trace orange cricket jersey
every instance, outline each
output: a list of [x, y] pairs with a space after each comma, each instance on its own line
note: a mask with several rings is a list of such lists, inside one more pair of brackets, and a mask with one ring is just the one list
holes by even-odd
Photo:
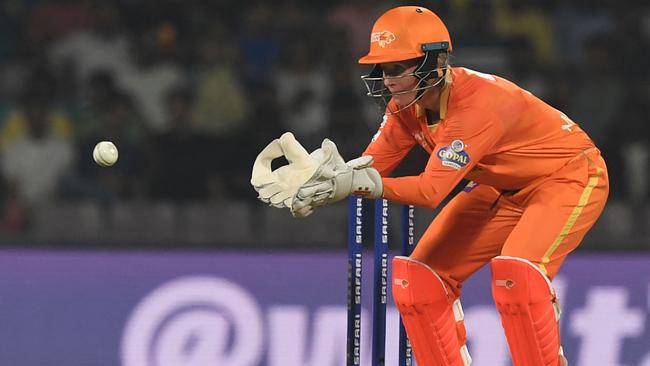
[[[428, 124], [425, 112], [417, 104], [394, 115], [386, 115], [379, 130], [363, 154], [372, 155], [375, 160], [373, 165], [383, 177], [384, 197], [398, 202], [435, 208], [463, 177], [478, 183], [489, 185], [501, 190], [519, 190], [536, 179], [557, 171], [580, 152], [594, 147], [593, 142], [582, 129], [565, 115], [513, 83], [500, 77], [481, 73], [466, 68], [454, 67], [449, 75], [453, 82], [441, 94], [440, 120], [433, 124]], [[418, 176], [391, 178], [387, 177], [416, 143], [420, 145], [431, 155], [423, 172]], [[391, 101], [386, 110], [396, 110], [397, 106]]]

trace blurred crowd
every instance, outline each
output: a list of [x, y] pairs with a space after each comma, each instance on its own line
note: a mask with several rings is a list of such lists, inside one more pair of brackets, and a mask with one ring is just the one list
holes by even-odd
[[[284, 131], [292, 131], [311, 151], [326, 136], [337, 142], [344, 157], [352, 158], [362, 152], [381, 121], [381, 109], [365, 96], [359, 76], [368, 70], [355, 63], [367, 51], [372, 22], [387, 8], [405, 4], [426, 6], [437, 12], [449, 27], [456, 52], [452, 63], [509, 78], [561, 110], [582, 126], [602, 149], [611, 173], [612, 198], [646, 211], [649, 195], [650, 97], [650, 7], [643, 1], [583, 0], [457, 0], [430, 2], [331, 1], [133, 0], [5, 0], [0, 3], [0, 221], [4, 232], [27, 230], [34, 206], [59, 201], [95, 201], [103, 203], [136, 200], [183, 202], [256, 199], [248, 182], [252, 161], [261, 148]], [[101, 140], [112, 140], [119, 148], [120, 160], [113, 168], [99, 168], [92, 160], [92, 147]]]

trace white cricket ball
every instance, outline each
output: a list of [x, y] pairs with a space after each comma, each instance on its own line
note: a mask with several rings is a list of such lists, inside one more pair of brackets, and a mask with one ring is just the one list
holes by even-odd
[[112, 142], [108, 141], [100, 141], [95, 147], [93, 151], [93, 157], [95, 162], [99, 165], [103, 167], [108, 167], [114, 165], [118, 159], [118, 151], [116, 147]]

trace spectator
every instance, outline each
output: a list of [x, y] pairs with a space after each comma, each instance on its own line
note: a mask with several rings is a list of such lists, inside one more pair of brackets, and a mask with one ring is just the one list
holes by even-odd
[[344, 2], [332, 8], [328, 16], [328, 23], [335, 29], [342, 30], [349, 43], [352, 54], [357, 55], [361, 55], [368, 51], [367, 41], [370, 36], [369, 28], [370, 30], [374, 22], [378, 15], [382, 13], [385, 9], [381, 6], [377, 6], [377, 2], [370, 0], [361, 0], [352, 2]]
[[46, 70], [37, 69], [30, 71], [25, 80], [25, 86], [19, 97], [21, 104], [19, 108], [10, 108], [5, 118], [0, 124], [0, 148], [16, 141], [21, 140], [29, 136], [32, 128], [30, 119], [37, 118], [42, 118], [46, 128], [47, 134], [67, 142], [73, 138], [73, 126], [67, 114], [59, 108], [54, 108], [57, 86], [57, 80]]
[[57, 115], [50, 110], [46, 101], [38, 97], [27, 96], [13, 126], [21, 127], [12, 131], [21, 131], [8, 139], [4, 139], [2, 147], [2, 172], [8, 183], [10, 192], [21, 201], [29, 205], [34, 205], [54, 200], [58, 197], [61, 181], [70, 172], [74, 159], [73, 142], [55, 130], [63, 124], [67, 125], [67, 121], [63, 119], [57, 119]]
[[95, 71], [105, 70], [117, 75], [121, 75], [127, 72], [130, 63], [129, 52], [130, 42], [119, 22], [118, 9], [109, 2], [97, 2], [94, 8], [95, 23], [92, 28], [71, 33], [53, 44], [50, 50], [50, 57], [59, 74], [65, 75], [71, 72], [74, 78], [69, 81], [78, 85], [84, 84]]
[[[348, 145], [346, 141], [368, 140], [382, 121], [383, 110], [363, 95], [367, 92], [357, 76], [369, 70], [353, 61], [367, 52], [370, 26], [389, 3], [364, 0], [310, 4], [294, 0], [275, 2], [196, 2], [52, 0], [24, 1], [0, 1], [0, 153], [15, 142], [33, 138], [26, 110], [26, 100], [42, 100], [50, 137], [72, 144], [73, 172], [61, 181], [53, 196], [72, 199], [118, 200], [137, 198], [165, 199], [168, 193], [177, 197], [189, 194], [181, 178], [167, 176], [167, 168], [197, 179], [196, 194], [190, 198], [173, 198], [179, 201], [207, 198], [252, 199], [247, 166], [260, 146], [290, 129], [311, 149], [319, 145], [322, 136], [334, 138], [345, 157], [359, 154], [358, 145]], [[625, 211], [636, 206], [634, 216], [642, 222], [642, 205], [648, 206], [648, 178], [644, 174], [648, 113], [647, 66], [650, 37], [647, 6], [642, 2], [632, 2], [623, 7], [612, 1], [569, 0], [558, 2], [507, 0], [478, 1], [454, 0], [435, 4], [456, 35], [453, 62], [479, 71], [507, 76], [574, 119], [601, 145], [611, 173], [611, 197], [621, 201]], [[20, 197], [9, 192], [18, 188], [14, 180], [3, 183], [0, 179], [8, 219], [5, 228], [24, 229], [28, 210]], [[120, 161], [111, 169], [98, 168], [89, 157], [95, 142], [112, 139], [120, 150]], [[213, 159], [207, 170], [180, 151]], [[160, 150], [175, 166], [171, 168], [150, 152]], [[166, 152], [159, 144], [170, 141], [174, 154]], [[149, 176], [155, 172], [160, 181], [152, 183]], [[30, 90], [28, 98], [24, 94], [25, 84]], [[220, 159], [236, 155], [239, 159]], [[173, 99], [176, 107], [166, 105]]]
[[239, 41], [240, 52], [242, 56], [242, 69], [241, 71], [246, 83], [251, 89], [257, 84], [265, 81], [268, 77], [269, 72], [275, 64], [280, 53], [280, 42], [277, 38], [273, 15], [269, 6], [263, 3], [258, 3], [246, 12], [243, 12], [242, 27], [239, 33], [240, 34]]
[[158, 29], [154, 28], [140, 34], [131, 50], [134, 62], [133, 67], [118, 76], [118, 86], [133, 97], [136, 109], [140, 111], [149, 129], [159, 132], [163, 132], [169, 128], [165, 105], [166, 97], [173, 89], [185, 82], [184, 72], [174, 61], [164, 59], [160, 47]]
[[[599, 33], [610, 32], [614, 27], [612, 16], [616, 10], [622, 8], [616, 2], [600, 1], [572, 0], [557, 2], [557, 7], [552, 15], [554, 20], [554, 27], [556, 31], [556, 40], [557, 48], [562, 50], [563, 62], [573, 64], [579, 64], [583, 62], [584, 47], [588, 38], [594, 34]], [[634, 2], [625, 5], [632, 6]]]
[[244, 90], [244, 86], [235, 66], [239, 58], [236, 47], [228, 40], [232, 37], [220, 30], [215, 30], [204, 41], [201, 45], [201, 64], [198, 71], [197, 80], [196, 121], [198, 129], [211, 135], [226, 137], [240, 132], [245, 126], [248, 108], [248, 100]]
[[551, 21], [546, 14], [536, 2], [511, 0], [493, 0], [494, 23], [497, 33], [507, 39], [514, 36], [521, 36], [525, 37], [529, 40], [534, 54], [540, 65], [545, 66], [553, 65], [556, 61], [555, 37]]
[[320, 62], [320, 55], [315, 47], [310, 47], [309, 43], [300, 41], [289, 45], [282, 62], [276, 72], [274, 80], [278, 95], [278, 99], [282, 107], [282, 121], [285, 131], [292, 131], [300, 141], [304, 141], [307, 146], [315, 146], [319, 144], [324, 132], [328, 129], [329, 116], [327, 107], [331, 93], [331, 82]]

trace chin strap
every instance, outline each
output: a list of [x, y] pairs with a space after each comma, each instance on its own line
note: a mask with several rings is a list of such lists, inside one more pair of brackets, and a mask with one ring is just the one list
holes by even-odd
[[416, 97], [409, 103], [405, 106], [400, 106], [397, 110], [393, 111], [387, 110], [385, 115], [394, 115], [399, 113], [409, 108], [419, 101], [424, 95], [427, 90], [434, 88], [440, 85], [443, 81], [446, 82], [442, 85], [443, 89], [447, 83], [448, 67], [436, 70], [443, 70], [442, 73], [443, 75], [433, 84], [427, 86], [427, 79], [421, 79], [418, 85], [426, 85], [421, 87], [419, 86], [412, 90], [405, 92], [401, 92], [396, 95], [410, 93], [417, 89]]

